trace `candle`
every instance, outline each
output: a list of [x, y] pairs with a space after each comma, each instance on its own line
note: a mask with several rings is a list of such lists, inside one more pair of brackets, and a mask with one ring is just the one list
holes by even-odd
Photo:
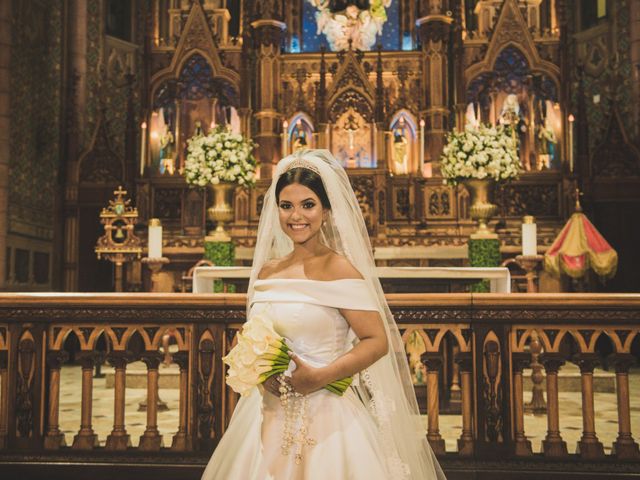
[[155, 259], [162, 257], [162, 228], [161, 224], [160, 219], [156, 218], [149, 219], [148, 230], [148, 257]]
[[141, 125], [141, 136], [140, 159], [140, 173], [141, 177], [144, 173], [144, 169], [146, 164], [146, 138], [147, 124], [144, 120]]
[[425, 164], [424, 162], [422, 173], [424, 178], [431, 178], [433, 175], [432, 167], [432, 163], [430, 162], [426, 162]]
[[534, 221], [534, 216], [523, 216], [522, 233], [522, 256], [533, 256], [537, 255], [537, 227]]
[[571, 173], [573, 173], [574, 167], [574, 163], [573, 132], [573, 127], [575, 119], [572, 113], [568, 117], [568, 123], [569, 121], [568, 127], [569, 131], [568, 132], [568, 146], [569, 168]]
[[[425, 123], [424, 119], [421, 119], [419, 123], [420, 125], [420, 150], [419, 154], [420, 164], [420, 171], [423, 172], [425, 166], [424, 157], [425, 130]], [[423, 176], [427, 176], [424, 173], [423, 174]]]
[[283, 129], [282, 150], [282, 156], [283, 158], [287, 156], [288, 148], [288, 121], [285, 120], [283, 123]]

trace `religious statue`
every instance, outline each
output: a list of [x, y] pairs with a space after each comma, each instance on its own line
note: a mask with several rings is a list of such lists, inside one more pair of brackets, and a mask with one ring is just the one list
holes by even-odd
[[309, 147], [307, 137], [308, 134], [303, 123], [302, 119], [298, 119], [291, 133], [292, 139], [292, 152], [294, 152]]
[[478, 103], [477, 108], [474, 108], [476, 104], [475, 102], [472, 102], [467, 105], [467, 108], [465, 114], [465, 124], [470, 125], [475, 128], [479, 127], [480, 119], [480, 108]]
[[196, 120], [195, 122], [195, 126], [194, 131], [192, 138], [198, 138], [204, 136], [204, 134], [201, 121], [200, 120]]
[[175, 168], [175, 139], [169, 125], [165, 124], [163, 133], [160, 139], [159, 171], [163, 175], [166, 171], [171, 175], [173, 175]]
[[539, 126], [537, 138], [538, 138], [537, 148], [538, 152], [538, 162], [537, 169], [541, 170], [546, 168], [550, 168], [555, 159], [556, 151], [557, 138], [553, 129], [550, 123], [548, 115], [544, 124]]
[[392, 152], [394, 163], [394, 171], [398, 174], [407, 174], [409, 169], [408, 161], [409, 159], [409, 142], [406, 135], [404, 118], [401, 117], [396, 128], [394, 129], [393, 136], [393, 145]]
[[297, 120], [293, 134], [292, 151], [295, 152], [304, 148], [308, 148], [307, 134], [304, 128], [300, 119]]
[[526, 150], [525, 144], [528, 127], [523, 114], [521, 110], [517, 95], [512, 93], [507, 95], [503, 103], [499, 119], [499, 122], [509, 130], [512, 137], [518, 144], [519, 155], [522, 163], [526, 171], [531, 169], [528, 155], [524, 154]]

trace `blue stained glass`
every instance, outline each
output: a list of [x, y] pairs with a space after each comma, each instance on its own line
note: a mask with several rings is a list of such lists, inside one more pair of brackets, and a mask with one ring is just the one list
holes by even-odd
[[405, 32], [403, 35], [402, 50], [406, 51], [410, 51], [414, 49], [413, 44], [413, 40], [410, 32]]
[[298, 35], [292, 35], [291, 42], [290, 52], [293, 53], [300, 53], [301, 51], [300, 41]]

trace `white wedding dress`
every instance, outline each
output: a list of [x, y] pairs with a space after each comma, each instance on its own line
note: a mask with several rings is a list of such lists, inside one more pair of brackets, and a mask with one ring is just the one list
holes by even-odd
[[[302, 461], [296, 465], [294, 453], [299, 448], [295, 443], [287, 455], [281, 452], [285, 415], [279, 397], [255, 388], [249, 396], [240, 399], [227, 430], [216, 449], [203, 475], [202, 480], [323, 480], [329, 478], [335, 480], [389, 480], [399, 477], [394, 472], [395, 459], [389, 459], [383, 447], [384, 438], [380, 433], [371, 414], [351, 388], [342, 397], [323, 389], [307, 396], [308, 435], [316, 444], [302, 446]], [[255, 290], [250, 315], [268, 309], [278, 333], [290, 340], [293, 350], [311, 366], [326, 366], [351, 348], [354, 335], [339, 309], [364, 310], [378, 310], [374, 299], [369, 294], [364, 280], [352, 279], [321, 281], [302, 279], [267, 279], [254, 281]]]

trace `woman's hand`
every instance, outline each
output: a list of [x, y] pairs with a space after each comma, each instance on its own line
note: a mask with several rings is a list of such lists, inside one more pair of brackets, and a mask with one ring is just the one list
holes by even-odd
[[327, 383], [322, 375], [323, 369], [311, 367], [293, 352], [289, 352], [292, 361], [296, 364], [296, 368], [292, 373], [289, 381], [295, 392], [305, 395], [312, 393], [324, 387]]
[[278, 379], [278, 375], [272, 375], [266, 380], [262, 384], [262, 385], [266, 391], [278, 397], [280, 396], [280, 383]]

